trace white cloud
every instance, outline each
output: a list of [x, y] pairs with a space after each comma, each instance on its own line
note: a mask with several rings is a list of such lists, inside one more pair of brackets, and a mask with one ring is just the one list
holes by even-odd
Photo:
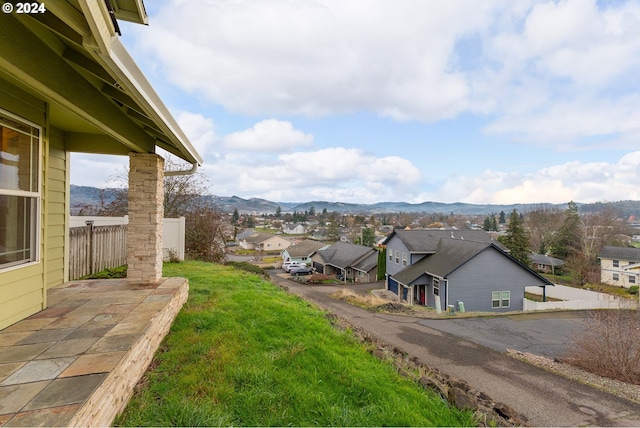
[[482, 27], [491, 8], [482, 2], [450, 1], [437, 3], [412, 0], [400, 2], [376, 1], [313, 0], [293, 1], [279, 0], [241, 0], [209, 2], [168, 2], [157, 16], [151, 16], [151, 27], [136, 32], [140, 52], [158, 58], [168, 79], [178, 86], [206, 100], [223, 105], [231, 111], [248, 114], [302, 114], [311, 116], [365, 110], [400, 119], [434, 120], [454, 116], [468, 108], [469, 88], [464, 76], [452, 66], [453, 48], [457, 38]]
[[79, 153], [71, 153], [70, 183], [79, 186], [86, 186], [102, 188], [109, 187], [126, 187], [127, 174], [129, 161], [128, 156], [103, 155]]
[[598, 162], [583, 163], [578, 161], [570, 162], [542, 169], [530, 174], [508, 173], [488, 170], [477, 176], [471, 177], [450, 177], [433, 192], [429, 194], [422, 194], [423, 198], [440, 201], [453, 202], [457, 201], [482, 204], [488, 203], [497, 204], [528, 203], [565, 203], [571, 200], [585, 203], [598, 201], [635, 200], [640, 199], [640, 150], [621, 157], [616, 163]]
[[496, 117], [486, 128], [487, 133], [502, 135], [532, 144], [555, 144], [561, 141], [563, 149], [582, 149], [590, 137], [614, 134], [622, 140], [628, 139], [626, 135], [636, 131], [640, 110], [638, 102], [640, 57], [640, 5], [634, 2], [617, 3], [597, 2], [593, 0], [568, 0], [557, 2], [540, 2], [522, 13], [523, 26], [508, 27], [496, 33], [488, 33], [484, 38], [484, 54], [488, 61], [483, 64], [479, 73], [473, 78], [477, 111], [493, 113]]
[[313, 136], [295, 129], [290, 122], [273, 119], [267, 119], [256, 124], [251, 128], [243, 131], [235, 132], [224, 137], [223, 142], [226, 148], [234, 150], [246, 150], [279, 153], [277, 152], [288, 151], [301, 147], [310, 147], [313, 140]]
[[243, 156], [228, 156], [214, 163], [204, 165], [203, 169], [212, 177], [213, 193], [220, 195], [240, 194], [246, 196], [257, 196], [276, 201], [307, 201], [320, 199], [334, 201], [371, 203], [383, 200], [396, 200], [407, 195], [407, 189], [416, 188], [421, 178], [421, 172], [409, 161], [399, 157], [377, 157], [360, 149], [328, 148], [315, 151], [283, 154], [257, 165], [247, 166]]
[[176, 118], [177, 122], [197, 151], [204, 157], [208, 155], [215, 154], [216, 143], [218, 138], [215, 132], [215, 126], [212, 120], [203, 116], [202, 114], [185, 111], [178, 111]]

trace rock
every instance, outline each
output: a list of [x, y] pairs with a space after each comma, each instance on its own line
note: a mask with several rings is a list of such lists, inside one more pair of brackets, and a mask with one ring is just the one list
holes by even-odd
[[526, 418], [518, 413], [512, 408], [506, 404], [501, 402], [499, 402], [494, 405], [494, 410], [497, 414], [506, 419], [516, 421], [522, 421], [526, 425]]
[[452, 387], [454, 388], [449, 389], [447, 399], [450, 404], [461, 410], [474, 410], [478, 407], [478, 403], [476, 397], [468, 393], [464, 390], [457, 387]]
[[426, 377], [422, 377], [418, 380], [421, 386], [426, 389], [431, 389], [438, 393], [442, 398], [446, 400], [448, 396], [446, 389], [446, 387], [442, 384], [433, 379]]

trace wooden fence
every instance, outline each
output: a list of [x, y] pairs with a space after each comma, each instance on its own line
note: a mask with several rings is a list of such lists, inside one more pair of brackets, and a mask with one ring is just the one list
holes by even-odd
[[91, 224], [86, 226], [70, 228], [70, 248], [69, 279], [75, 279], [101, 271], [105, 269], [121, 266], [127, 264], [127, 225], [94, 226]]

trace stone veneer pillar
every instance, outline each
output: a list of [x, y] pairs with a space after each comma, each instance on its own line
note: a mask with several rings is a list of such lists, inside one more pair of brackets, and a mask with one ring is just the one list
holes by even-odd
[[128, 156], [130, 160], [129, 173], [128, 208], [129, 221], [127, 239], [127, 276], [129, 280], [147, 283], [156, 283], [161, 279], [163, 258], [162, 234], [164, 203], [164, 159], [156, 154], [144, 154], [132, 153]]

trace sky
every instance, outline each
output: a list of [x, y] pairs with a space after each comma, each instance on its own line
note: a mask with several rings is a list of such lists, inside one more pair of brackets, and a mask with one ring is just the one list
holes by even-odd
[[[294, 202], [318, 200], [363, 203], [389, 201], [491, 204], [588, 202], [640, 199], [640, 1], [562, 0], [558, 1], [504, 0], [146, 0], [149, 26], [121, 23], [122, 42], [205, 161], [199, 170], [209, 179], [211, 194]], [[128, 158], [72, 154], [71, 184], [113, 188], [113, 176], [121, 173]]]

